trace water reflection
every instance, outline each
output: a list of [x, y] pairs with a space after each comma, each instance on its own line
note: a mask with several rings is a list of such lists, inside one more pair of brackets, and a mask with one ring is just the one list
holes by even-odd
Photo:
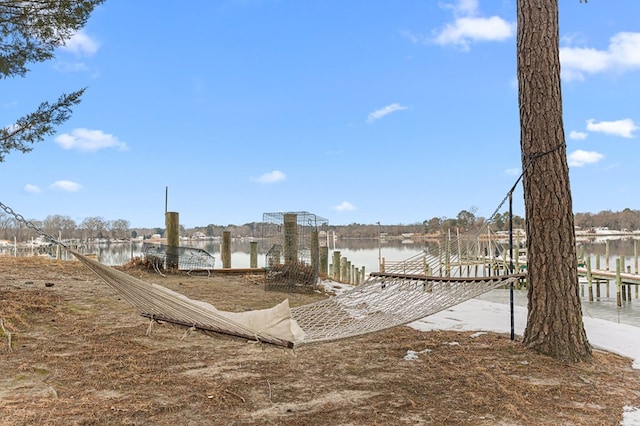
[[[430, 249], [429, 244], [423, 243], [407, 244], [397, 240], [384, 242], [379, 247], [377, 239], [350, 239], [337, 241], [335, 245], [331, 245], [328, 258], [332, 259], [333, 251], [339, 251], [342, 257], [348, 258], [355, 267], [364, 267], [367, 272], [378, 271], [378, 258], [380, 253], [382, 258], [395, 261], [403, 260]], [[116, 266], [125, 264], [135, 257], [142, 257], [143, 242], [128, 242], [126, 243], [112, 243], [88, 244], [83, 247], [83, 252], [97, 254], [100, 258], [101, 262], [107, 265]], [[244, 268], [250, 266], [250, 246], [249, 241], [232, 240], [231, 245], [231, 266], [235, 268]], [[202, 249], [215, 256], [217, 267], [221, 266], [220, 257], [221, 242], [212, 240], [181, 241], [182, 246]], [[258, 252], [258, 267], [264, 267], [268, 248], [262, 246], [259, 241], [257, 248]]]
[[[439, 250], [437, 242], [411, 242], [395, 240], [382, 241], [379, 245], [378, 239], [340, 239], [329, 246], [329, 258], [333, 259], [333, 251], [339, 251], [342, 257], [346, 257], [356, 268], [364, 267], [366, 272], [378, 271], [379, 260], [394, 261], [401, 261], [421, 253], [435, 253]], [[578, 247], [578, 254], [591, 257], [592, 267], [595, 268], [597, 257], [600, 256], [600, 268], [605, 269], [608, 264], [614, 271], [616, 259], [622, 255], [627, 268], [631, 267], [631, 272], [637, 273], [635, 266], [638, 247], [638, 240], [620, 240], [611, 240], [607, 243], [601, 242], [579, 242]], [[125, 264], [135, 257], [142, 257], [142, 242], [113, 243], [89, 244], [82, 247], [82, 252], [98, 254], [102, 263], [113, 266]], [[231, 245], [231, 266], [237, 268], [245, 268], [250, 266], [250, 241], [232, 240]], [[220, 242], [212, 240], [181, 241], [181, 245], [205, 250], [216, 258], [216, 267], [221, 266], [220, 257]], [[258, 251], [258, 267], [264, 267], [268, 248], [259, 242], [257, 247]], [[608, 251], [609, 262], [606, 256]]]

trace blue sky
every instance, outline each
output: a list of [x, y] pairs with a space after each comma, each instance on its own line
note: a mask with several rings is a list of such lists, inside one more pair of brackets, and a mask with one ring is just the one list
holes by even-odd
[[[454, 217], [462, 210], [474, 210], [477, 216], [489, 217], [521, 173], [516, 75], [515, 0], [395, 0], [230, 0], [178, 2], [107, 0], [52, 61], [33, 65], [25, 78], [3, 80], [0, 114], [5, 127], [43, 101], [84, 87], [88, 88], [70, 120], [28, 154], [10, 153], [0, 165], [1, 201], [25, 217], [42, 220], [53, 213], [68, 216], [80, 223], [86, 216], [129, 220], [132, 227], [164, 227], [165, 187], [169, 187], [168, 210], [179, 212], [183, 226], [242, 224], [261, 220], [264, 212], [309, 211], [329, 220], [329, 224], [414, 224], [435, 217]], [[565, 129], [575, 213], [639, 208], [640, 112], [640, 2], [636, 0], [599, 1], [562, 0], [560, 7], [561, 54]], [[521, 188], [514, 197], [515, 213], [524, 214]]]

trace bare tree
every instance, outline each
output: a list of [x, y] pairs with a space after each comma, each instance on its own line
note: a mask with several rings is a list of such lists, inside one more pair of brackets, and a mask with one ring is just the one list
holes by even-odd
[[527, 225], [528, 271], [528, 318], [523, 341], [527, 347], [567, 362], [576, 362], [590, 358], [591, 348], [584, 329], [578, 282], [575, 231], [562, 113], [562, 102], [560, 78], [558, 0], [517, 0], [517, 61], [524, 196]]
[[104, 218], [100, 217], [87, 217], [81, 222], [80, 227], [84, 232], [84, 238], [87, 240], [92, 240], [96, 238], [104, 238], [108, 227], [108, 222]]
[[43, 222], [43, 230], [50, 235], [58, 239], [58, 234], [61, 234], [62, 238], [71, 238], [73, 234], [77, 227], [75, 221], [68, 216], [56, 215], [49, 215]]
[[111, 230], [113, 238], [120, 239], [125, 239], [131, 236], [129, 230], [130, 226], [130, 222], [124, 219], [116, 219], [111, 224]]

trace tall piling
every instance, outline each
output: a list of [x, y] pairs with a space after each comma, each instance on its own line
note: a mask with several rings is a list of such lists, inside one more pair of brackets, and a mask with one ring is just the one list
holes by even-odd
[[617, 307], [621, 307], [622, 305], [622, 300], [621, 289], [622, 285], [621, 272], [621, 265], [620, 258], [616, 259], [616, 301]]
[[167, 247], [166, 258], [166, 266], [167, 270], [177, 270], [179, 265], [179, 212], [166, 212], [165, 218]]
[[297, 218], [297, 214], [293, 213], [286, 213], [284, 216], [284, 264], [295, 264], [298, 260], [298, 255], [297, 251], [298, 247], [298, 237]]
[[222, 262], [222, 268], [231, 268], [231, 231], [223, 231], [222, 236], [221, 258]]
[[257, 258], [258, 258], [257, 253], [257, 245], [258, 245], [257, 241], [251, 241], [250, 244], [250, 268], [258, 268], [257, 263], [258, 265]]
[[319, 254], [319, 234], [317, 230], [312, 230], [310, 237], [310, 246], [311, 264], [314, 277], [314, 280], [317, 280], [319, 272], [320, 255]]
[[588, 287], [588, 300], [592, 303], [594, 299], [593, 288], [593, 282], [591, 270], [591, 261], [590, 257], [587, 257], [586, 260], [587, 275]]

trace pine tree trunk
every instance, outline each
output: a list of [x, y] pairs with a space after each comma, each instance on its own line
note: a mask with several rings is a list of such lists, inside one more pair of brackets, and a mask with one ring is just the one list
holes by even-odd
[[591, 349], [584, 329], [578, 282], [574, 222], [562, 116], [559, 51], [558, 0], [518, 0], [518, 18], [517, 49], [522, 161], [524, 173], [523, 181], [525, 202], [528, 257], [528, 318], [523, 341], [527, 347], [567, 362], [575, 362], [587, 359], [591, 356]]

